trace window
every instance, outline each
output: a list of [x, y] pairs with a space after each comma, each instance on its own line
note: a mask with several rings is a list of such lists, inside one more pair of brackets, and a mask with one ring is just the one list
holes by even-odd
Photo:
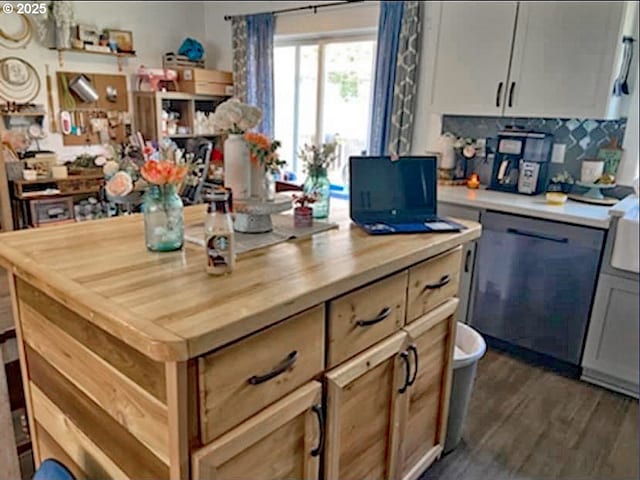
[[299, 181], [306, 177], [302, 166], [296, 155], [305, 143], [322, 143], [337, 139], [339, 146], [337, 160], [329, 172], [331, 184], [344, 187], [348, 182], [348, 158], [352, 155], [358, 155], [367, 150], [371, 111], [372, 87], [375, 58], [375, 35], [344, 38], [330, 38], [319, 40], [276, 41], [274, 57], [275, 109], [275, 137], [282, 142], [281, 157], [288, 162], [287, 169], [294, 171]]

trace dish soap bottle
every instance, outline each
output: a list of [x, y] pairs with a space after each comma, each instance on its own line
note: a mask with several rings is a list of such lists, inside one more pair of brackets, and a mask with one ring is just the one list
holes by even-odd
[[225, 191], [213, 193], [212, 201], [209, 205], [204, 227], [205, 244], [207, 261], [207, 273], [214, 275], [222, 275], [231, 272], [235, 266], [235, 246], [233, 225], [229, 209], [228, 193]]

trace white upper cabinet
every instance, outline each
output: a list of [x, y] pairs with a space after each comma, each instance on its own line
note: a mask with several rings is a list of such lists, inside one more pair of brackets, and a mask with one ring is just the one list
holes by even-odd
[[616, 48], [619, 42], [618, 34], [623, 6], [623, 2], [576, 2], [570, 1], [548, 2], [527, 2], [520, 3], [519, 8], [505, 112], [507, 116], [591, 117], [599, 118], [607, 116], [607, 107], [612, 95], [612, 81]]
[[435, 54], [430, 69], [433, 73], [433, 79], [430, 86], [430, 102], [434, 110], [454, 114], [476, 114], [499, 115], [503, 109], [514, 25], [516, 16], [517, 2], [448, 1], [433, 3], [431, 22], [434, 27], [428, 43], [435, 43]]
[[612, 106], [620, 104], [612, 95], [613, 82], [620, 68], [625, 17], [636, 14], [631, 2], [556, 1], [552, 2], [523, 1], [519, 2], [433, 2], [427, 22], [427, 50], [429, 102], [431, 112], [452, 114], [597, 118], [617, 118], [617, 110]]

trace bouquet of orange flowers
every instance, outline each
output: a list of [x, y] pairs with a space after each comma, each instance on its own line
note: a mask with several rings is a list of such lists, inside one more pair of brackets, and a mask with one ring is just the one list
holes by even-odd
[[153, 160], [147, 160], [141, 168], [140, 172], [142, 176], [148, 183], [160, 186], [171, 184], [176, 186], [182, 183], [188, 171], [188, 165], [178, 165], [172, 161], [166, 160], [157, 161]]
[[277, 173], [281, 170], [279, 169], [287, 163], [280, 159], [277, 150], [281, 145], [281, 141], [275, 140], [271, 141], [266, 135], [260, 133], [246, 132], [244, 138], [248, 145], [251, 161], [259, 164], [264, 168], [265, 172]]

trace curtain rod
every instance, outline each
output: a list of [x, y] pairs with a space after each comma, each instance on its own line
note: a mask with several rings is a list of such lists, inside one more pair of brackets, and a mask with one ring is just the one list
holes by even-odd
[[[291, 8], [282, 9], [269, 12], [259, 12], [262, 13], [270, 13], [274, 15], [293, 12], [297, 11], [312, 10], [315, 15], [318, 9], [328, 7], [344, 5], [363, 2], [365, 0], [348, 0], [346, 1], [340, 1], [336, 2], [304, 6]], [[245, 15], [225, 15], [223, 20], [228, 21], [234, 18], [240, 17]]]

